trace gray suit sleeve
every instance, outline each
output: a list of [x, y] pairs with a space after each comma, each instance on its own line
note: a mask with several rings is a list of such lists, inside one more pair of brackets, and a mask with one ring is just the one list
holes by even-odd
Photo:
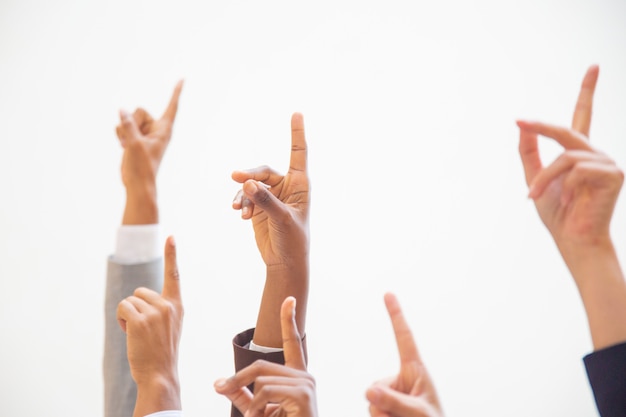
[[119, 264], [109, 258], [107, 268], [105, 307], [105, 339], [103, 365], [104, 387], [104, 417], [129, 417], [133, 414], [136, 398], [136, 386], [131, 376], [127, 358], [126, 341], [126, 335], [121, 329], [116, 318], [117, 305], [120, 301], [133, 293], [136, 288], [145, 287], [160, 292], [162, 287], [163, 275], [163, 258], [148, 263], [128, 265]]

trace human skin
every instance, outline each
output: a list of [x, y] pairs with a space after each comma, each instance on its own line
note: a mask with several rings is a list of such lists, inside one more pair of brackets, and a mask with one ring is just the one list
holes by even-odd
[[[592, 146], [589, 138], [594, 94], [599, 72], [598, 66], [591, 66], [584, 77], [570, 128], [557, 126], [535, 121], [516, 121], [520, 131], [519, 150], [529, 190], [529, 197], [534, 201], [538, 214], [552, 236], [576, 284], [585, 308], [594, 349], [598, 350], [626, 341], [626, 284], [611, 237], [610, 224], [615, 205], [624, 179], [624, 174], [611, 158]], [[543, 166], [538, 146], [538, 136], [550, 137], [563, 147], [563, 153], [550, 164]]]
[[232, 179], [242, 185], [232, 203], [233, 209], [240, 210], [243, 219], [251, 219], [257, 246], [266, 267], [266, 279], [253, 339], [254, 344], [269, 347], [280, 348], [282, 344], [280, 321], [281, 304], [286, 297], [293, 296], [298, 300], [296, 314], [299, 331], [304, 335], [305, 327], [309, 277], [309, 221], [310, 188], [307, 170], [307, 145], [305, 137], [303, 116], [299, 113], [294, 113], [291, 118], [291, 147], [289, 168], [285, 176], [266, 166], [246, 170], [237, 170], [232, 173]]
[[392, 324], [400, 358], [400, 370], [398, 374], [378, 381], [368, 388], [366, 392], [366, 397], [369, 402], [370, 417], [444, 417], [443, 411], [433, 382], [421, 358], [410, 329], [395, 295], [391, 293], [386, 293], [384, 298], [386, 307]]
[[116, 127], [116, 133], [121, 145], [124, 150], [121, 167], [122, 181], [126, 190], [126, 203], [122, 221], [123, 225], [157, 224], [159, 219], [158, 212], [156, 178], [162, 159], [171, 139], [173, 128], [183, 84], [182, 80], [177, 83], [166, 110], [159, 119], [154, 119], [144, 108], [138, 108], [131, 114], [124, 110], [120, 110], [120, 123]]
[[183, 314], [183, 307], [180, 290], [180, 281], [176, 258], [176, 247], [173, 237], [169, 237], [166, 242], [164, 252], [164, 282], [161, 294], [146, 288], [137, 288], [133, 294], [120, 302], [117, 311], [117, 317], [121, 327], [127, 336], [127, 351], [131, 374], [137, 385], [137, 399], [133, 416], [140, 417], [163, 410], [181, 410], [180, 387], [177, 364], [179, 342], [182, 330]]
[[[145, 288], [138, 288], [131, 297], [121, 301], [118, 307], [117, 314], [120, 325], [127, 335], [127, 353], [132, 376], [137, 385], [137, 396], [134, 415], [143, 416], [156, 411], [181, 409], [179, 380], [177, 371], [178, 345], [182, 323], [182, 303], [180, 299], [180, 291], [176, 289], [178, 278], [174, 240], [170, 238], [166, 241], [165, 254], [165, 282], [162, 295]], [[154, 119], [144, 108], [137, 108], [132, 114], [120, 109], [120, 122], [116, 127], [116, 133], [123, 150], [121, 169], [122, 182], [126, 190], [126, 201], [122, 222], [123, 226], [157, 224], [159, 220], [158, 211], [156, 177], [163, 157], [171, 138], [183, 82], [178, 81], [167, 107], [159, 119]]]
[[[315, 383], [314, 378], [307, 372], [304, 349], [296, 321], [296, 300], [292, 297], [287, 297], [282, 304], [280, 314], [281, 336], [285, 359], [285, 365], [259, 360], [227, 379], [220, 379], [215, 382], [215, 388], [217, 392], [225, 396], [247, 417], [317, 417], [317, 409]], [[254, 394], [246, 387], [254, 382]]]

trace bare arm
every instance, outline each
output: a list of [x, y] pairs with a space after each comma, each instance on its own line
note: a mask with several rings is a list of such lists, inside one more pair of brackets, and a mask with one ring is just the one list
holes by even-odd
[[[626, 341], [626, 284], [610, 235], [610, 222], [624, 177], [623, 173], [608, 156], [591, 146], [589, 139], [593, 97], [599, 70], [597, 66], [591, 66], [585, 75], [570, 129], [537, 122], [519, 121], [520, 135], [519, 148], [529, 189], [529, 197], [533, 199], [540, 217], [550, 232], [575, 281], [585, 308], [593, 344], [596, 350]], [[538, 135], [553, 139], [564, 148], [564, 152], [551, 164], [544, 167], [541, 161], [538, 146]]]

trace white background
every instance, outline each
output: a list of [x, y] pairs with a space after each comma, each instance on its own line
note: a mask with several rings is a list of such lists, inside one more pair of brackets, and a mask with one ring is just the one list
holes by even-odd
[[[381, 296], [390, 289], [399, 296], [449, 416], [590, 416], [596, 413], [581, 359], [591, 348], [584, 312], [571, 278], [527, 196], [517, 146], [516, 118], [535, 118], [567, 126], [587, 65], [601, 64], [591, 140], [626, 168], [626, 3], [620, 0], [338, 1], [166, 1], [2, 0], [0, 4], [0, 389], [0, 416], [97, 416], [102, 414], [103, 303], [106, 259], [112, 250], [125, 199], [119, 173], [121, 151], [114, 133], [118, 109], [142, 106], [160, 115], [178, 78], [186, 79], [172, 142], [158, 176], [163, 233], [176, 235], [186, 312], [180, 362], [184, 408], [188, 416], [227, 416], [230, 405], [211, 389], [214, 379], [232, 374], [232, 335], [254, 325], [265, 272], [249, 225], [229, 206], [238, 186], [229, 179], [231, 170], [268, 164], [283, 172], [289, 164], [289, 115], [296, 110], [305, 114], [313, 191], [311, 217], [311, 283], [308, 332], [310, 370], [317, 379], [320, 416], [367, 416], [364, 392], [371, 382], [396, 371], [399, 361]], [[618, 252], [626, 250], [624, 200], [619, 201], [613, 224]], [[547, 163], [561, 151], [545, 139], [541, 144]]]

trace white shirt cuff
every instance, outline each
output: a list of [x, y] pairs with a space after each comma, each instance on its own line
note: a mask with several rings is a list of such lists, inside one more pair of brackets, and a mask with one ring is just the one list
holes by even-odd
[[160, 246], [160, 229], [159, 224], [151, 224], [147, 225], [123, 225], [118, 228], [116, 246], [112, 259], [116, 262], [123, 264], [137, 264], [150, 262], [162, 256], [162, 249]]
[[183, 413], [182, 410], [169, 410], [167, 411], [161, 411], [147, 415], [147, 416], [144, 417], [183, 417]]
[[253, 351], [257, 351], [263, 353], [268, 353], [279, 352], [283, 350], [282, 348], [278, 348], [268, 347], [257, 345], [252, 341], [250, 341], [248, 348], [249, 350]]

